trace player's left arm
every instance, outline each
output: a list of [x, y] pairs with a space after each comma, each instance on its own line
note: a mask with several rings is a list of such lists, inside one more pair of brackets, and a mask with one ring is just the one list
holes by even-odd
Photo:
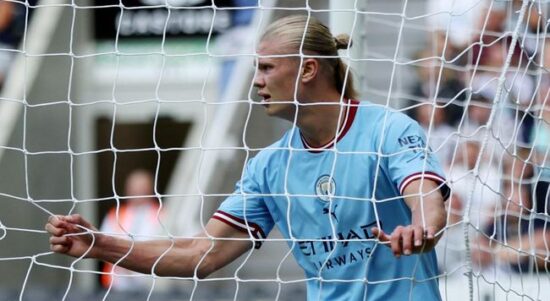
[[385, 127], [381, 126], [380, 131], [382, 139], [381, 151], [387, 158], [383, 163], [387, 169], [388, 175], [398, 190], [404, 201], [410, 210], [411, 219], [400, 221], [391, 233], [386, 233], [381, 229], [373, 229], [373, 234], [377, 236], [382, 243], [390, 247], [396, 257], [432, 251], [440, 236], [436, 237], [446, 225], [445, 199], [449, 196], [450, 191], [443, 176], [443, 171], [427, 142], [428, 141], [422, 128], [417, 122], [404, 115], [395, 113], [388, 116], [388, 121]]
[[425, 178], [413, 181], [405, 187], [403, 195], [407, 206], [411, 209], [412, 221], [410, 225], [401, 225], [395, 228], [391, 235], [377, 228], [373, 229], [374, 235], [378, 236], [379, 240], [384, 243], [385, 242], [391, 247], [392, 251], [396, 257], [431, 251], [441, 237], [441, 230], [445, 227], [447, 214], [444, 204], [444, 199], [440, 189], [440, 184]]

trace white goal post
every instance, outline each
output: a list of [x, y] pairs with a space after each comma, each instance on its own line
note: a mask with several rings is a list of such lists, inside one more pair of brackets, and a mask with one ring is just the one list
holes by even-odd
[[[0, 69], [0, 101], [0, 272], [0, 300], [121, 300], [136, 296], [145, 300], [305, 300], [307, 281], [331, 282], [335, 279], [306, 278], [292, 251], [303, 247], [304, 240], [274, 229], [258, 249], [252, 249], [232, 263], [208, 277], [162, 277], [153, 273], [139, 274], [88, 259], [74, 258], [50, 252], [45, 224], [50, 216], [79, 213], [92, 222], [101, 232], [135, 241], [159, 239], [174, 243], [178, 239], [189, 240], [206, 225], [224, 199], [236, 193], [246, 198], [253, 194], [234, 185], [245, 174], [250, 160], [267, 149], [287, 131], [299, 131], [298, 125], [266, 116], [254, 84], [259, 56], [258, 43], [266, 27], [279, 18], [299, 13], [327, 24], [333, 34], [349, 34], [353, 47], [338, 52], [360, 94], [359, 107], [375, 107], [403, 113], [416, 120], [426, 136], [425, 142], [398, 140], [438, 160], [452, 194], [445, 202], [447, 223], [440, 232], [434, 273], [442, 300], [550, 300], [550, 32], [550, 3], [544, 0], [238, 0], [40, 1], [0, 0], [13, 6], [13, 23], [24, 24], [4, 31], [0, 19], [0, 53], [14, 62], [9, 69]], [[330, 220], [332, 200], [381, 203], [402, 201], [401, 197], [385, 199], [333, 195], [332, 174], [308, 196], [284, 186], [275, 195], [290, 200], [299, 197], [327, 198], [330, 204], [326, 213]], [[346, 234], [331, 222], [332, 237], [320, 239], [324, 246], [357, 240], [383, 248], [377, 237]], [[151, 183], [141, 177], [138, 192], [131, 190], [130, 179], [136, 170], [151, 175]], [[350, 252], [348, 258], [327, 258], [319, 270], [359, 259]], [[361, 151], [339, 152], [337, 143], [327, 151], [338, 157], [372, 155]], [[252, 242], [259, 243], [253, 234], [261, 232], [244, 218], [237, 227], [247, 228]], [[384, 284], [409, 280], [412, 287], [419, 282], [414, 276], [380, 281]], [[136, 211], [128, 205], [146, 199], [152, 202]], [[15, 30], [22, 34], [18, 39], [9, 39]], [[381, 148], [374, 156], [386, 157]], [[283, 175], [291, 166], [280, 166]], [[284, 150], [300, 152], [288, 145]], [[312, 55], [301, 53], [301, 60]], [[296, 99], [290, 103], [303, 105]]]

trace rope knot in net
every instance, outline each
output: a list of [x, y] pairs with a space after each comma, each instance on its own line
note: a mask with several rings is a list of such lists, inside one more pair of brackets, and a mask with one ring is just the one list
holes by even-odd
[[7, 235], [7, 231], [5, 227], [0, 220], [0, 240], [4, 239]]

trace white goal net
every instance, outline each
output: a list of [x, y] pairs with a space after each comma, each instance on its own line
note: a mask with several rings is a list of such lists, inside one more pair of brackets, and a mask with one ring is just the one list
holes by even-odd
[[[550, 4], [543, 0], [173, 0], [34, 0], [0, 0], [0, 272], [0, 300], [244, 300], [323, 300], [323, 287], [360, 282], [366, 287], [410, 283], [410, 293], [398, 300], [415, 300], [414, 287], [436, 280], [442, 300], [550, 300], [550, 33]], [[408, 115], [419, 124], [426, 136], [425, 142], [408, 135], [400, 144], [438, 159], [443, 174], [431, 178], [442, 177], [452, 193], [445, 202], [447, 213], [429, 279], [414, 274], [388, 279], [370, 276], [371, 252], [384, 247], [369, 227], [386, 223], [378, 218], [356, 229], [345, 224], [363, 214], [338, 215], [338, 211], [359, 201], [376, 207], [404, 200], [399, 196], [381, 197], [376, 189], [364, 195], [347, 195], [343, 187], [362, 187], [387, 176], [381, 162], [392, 156], [383, 150], [345, 149], [338, 139], [361, 120], [346, 126], [349, 114], [342, 117], [330, 147], [317, 151], [331, 153], [330, 173], [315, 175], [317, 182], [302, 189], [297, 184], [310, 176], [292, 178], [293, 164], [309, 149], [298, 149], [292, 144], [273, 146], [287, 130], [293, 135], [302, 126], [267, 116], [255, 82], [261, 68], [258, 44], [267, 25], [288, 15], [304, 15], [327, 24], [333, 35], [348, 34], [353, 47], [337, 52], [359, 92], [357, 110], [386, 109]], [[42, 229], [51, 215], [81, 214], [105, 234], [138, 242], [145, 240], [188, 241], [214, 217], [232, 227], [244, 229], [258, 248], [252, 248], [234, 262], [203, 279], [196, 274], [188, 277], [161, 277], [155, 272], [140, 274], [118, 267], [123, 258], [112, 264], [50, 252], [48, 233]], [[264, 238], [264, 227], [217, 210], [223, 200], [236, 194], [246, 199], [256, 194], [234, 184], [250, 172], [253, 157], [270, 152], [290, 152], [287, 164], [275, 166], [284, 184], [272, 193], [259, 193], [263, 201], [286, 202], [315, 201], [329, 206], [307, 216], [291, 216], [292, 209], [270, 217], [277, 226]], [[373, 180], [355, 179], [357, 183], [334, 183], [334, 178], [351, 171], [341, 166], [351, 156], [362, 162], [374, 156], [379, 164], [365, 174], [377, 175]], [[365, 276], [360, 279], [335, 277], [332, 271], [349, 269], [364, 264]], [[319, 271], [313, 278], [302, 270], [304, 258], [326, 251], [312, 265]], [[329, 232], [301, 237], [320, 220], [326, 221]], [[307, 285], [316, 282], [319, 295], [308, 295]], [[371, 301], [378, 292], [367, 289], [360, 297]], [[352, 107], [342, 98], [341, 111], [350, 112]], [[296, 98], [290, 104], [297, 107], [307, 107]], [[312, 53], [298, 53], [302, 63]], [[380, 127], [391, 127], [387, 116]]]

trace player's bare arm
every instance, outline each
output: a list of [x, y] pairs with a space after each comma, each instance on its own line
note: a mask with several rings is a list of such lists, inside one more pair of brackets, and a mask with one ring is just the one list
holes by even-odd
[[[46, 226], [46, 230], [51, 234], [50, 241], [50, 247], [52, 251], [76, 257], [94, 258], [108, 262], [114, 263], [125, 257], [119, 264], [124, 268], [144, 273], [152, 273], [161, 276], [191, 277], [195, 275], [203, 278], [234, 260], [252, 247], [250, 240], [239, 240], [239, 238], [248, 238], [247, 234], [239, 231], [215, 219], [211, 219], [205, 227], [205, 232], [196, 235], [194, 239], [175, 239], [173, 244], [171, 240], [133, 241], [122, 238], [98, 233], [95, 228], [79, 215], [71, 215], [69, 216], [51, 216]], [[236, 238], [236, 240], [226, 239], [216, 240], [213, 238]], [[92, 234], [87, 234], [85, 229], [90, 229]], [[158, 261], [153, 271], [153, 266]]]
[[374, 234], [379, 237], [381, 242], [388, 242], [395, 256], [410, 255], [414, 253], [429, 252], [434, 248], [441, 236], [437, 234], [445, 227], [446, 221], [446, 211], [443, 198], [439, 188], [440, 184], [428, 179], [419, 179], [410, 183], [404, 190], [404, 199], [411, 211], [412, 217], [412, 221], [411, 225], [403, 225], [396, 227], [391, 234], [384, 233], [381, 229], [375, 228], [373, 230]]

